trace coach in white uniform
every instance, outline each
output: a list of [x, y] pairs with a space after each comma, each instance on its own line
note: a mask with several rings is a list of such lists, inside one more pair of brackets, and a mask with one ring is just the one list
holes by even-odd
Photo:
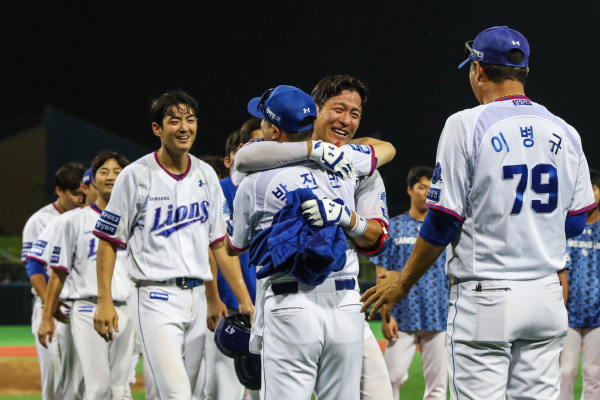
[[[98, 276], [98, 306], [94, 320], [96, 331], [108, 340], [112, 339], [113, 329], [118, 330], [118, 318], [112, 301], [111, 284], [117, 248], [129, 248], [129, 274], [136, 284], [133, 296], [129, 300], [135, 328], [141, 339], [160, 399], [190, 399], [199, 374], [206, 329], [207, 306], [203, 281], [216, 290], [208, 259], [209, 245], [220, 267], [228, 265], [230, 261], [224, 249], [225, 224], [222, 208], [225, 201], [215, 172], [209, 165], [188, 154], [196, 136], [198, 104], [192, 97], [181, 91], [168, 92], [153, 102], [151, 109], [153, 133], [161, 139], [161, 148], [131, 164], [122, 171], [117, 180], [109, 203], [97, 222], [94, 234], [100, 238], [97, 260]], [[240, 303], [240, 311], [252, 315], [253, 306], [238, 268], [234, 269], [223, 268], [222, 272]]]
[[496, 399], [511, 398], [556, 399], [558, 395], [559, 357], [567, 330], [567, 316], [557, 272], [564, 268], [565, 239], [580, 234], [585, 226], [586, 212], [595, 206], [588, 168], [579, 136], [575, 129], [540, 105], [525, 97], [524, 84], [528, 72], [529, 46], [523, 34], [506, 27], [493, 27], [480, 33], [474, 41], [465, 43], [470, 55], [460, 66], [470, 63], [470, 83], [480, 106], [454, 114], [447, 121], [438, 146], [437, 161], [427, 202], [430, 209], [424, 222], [412, 254], [401, 272], [389, 272], [386, 279], [365, 293], [363, 310], [375, 303], [371, 316], [385, 303], [389, 321], [391, 307], [406, 295], [412, 286], [428, 269], [450, 242], [452, 247], [447, 254], [447, 273], [454, 277], [451, 289], [447, 331], [448, 335], [450, 390], [453, 399]]

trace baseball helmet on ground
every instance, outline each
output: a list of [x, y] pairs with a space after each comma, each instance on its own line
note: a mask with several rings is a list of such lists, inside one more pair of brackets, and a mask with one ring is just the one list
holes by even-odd
[[261, 355], [249, 353], [248, 355], [234, 358], [234, 363], [235, 371], [239, 381], [242, 385], [251, 390], [260, 390], [261, 386]]
[[214, 338], [217, 348], [226, 356], [233, 358], [249, 355], [249, 346], [251, 325], [248, 316], [244, 314], [233, 314], [226, 317], [221, 317], [215, 330]]

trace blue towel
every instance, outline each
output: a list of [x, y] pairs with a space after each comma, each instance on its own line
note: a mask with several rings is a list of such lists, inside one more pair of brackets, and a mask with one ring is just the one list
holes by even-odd
[[263, 267], [257, 272], [257, 278], [261, 279], [271, 275], [276, 272], [286, 272], [291, 274], [300, 282], [311, 285], [320, 285], [332, 272], [342, 270], [346, 263], [347, 240], [342, 228], [336, 225], [321, 228], [311, 227], [302, 216], [300, 205], [307, 200], [318, 198], [310, 189], [303, 188], [286, 193], [286, 205], [275, 215], [271, 226], [258, 234], [254, 239], [250, 247], [250, 265]]

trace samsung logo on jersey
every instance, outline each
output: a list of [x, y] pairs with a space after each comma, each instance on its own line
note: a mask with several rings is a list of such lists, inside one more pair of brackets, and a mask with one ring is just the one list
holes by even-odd
[[40, 248], [44, 248], [46, 247], [48, 243], [45, 241], [41, 240], [37, 240], [35, 244], [35, 246], [42, 247]]
[[167, 201], [169, 200], [169, 196], [150, 196], [149, 199], [149, 201]]
[[417, 238], [415, 237], [397, 237], [395, 238], [394, 239], [394, 244], [397, 245], [403, 245], [401, 244], [410, 245], [414, 245], [416, 242]]
[[52, 254], [60, 254], [61, 249], [60, 246], [54, 246], [53, 249]]
[[116, 232], [116, 227], [107, 223], [103, 222], [102, 220], [98, 220], [95, 226], [95, 230], [104, 233], [111, 235], [114, 235]]
[[431, 186], [427, 194], [427, 199], [434, 202], [438, 202], [440, 200], [441, 194], [441, 190], [437, 188], [433, 188]]
[[209, 202], [205, 200], [200, 203], [196, 202], [191, 204], [188, 206], [178, 206], [176, 209], [174, 205], [170, 204], [166, 207], [166, 215], [163, 221], [162, 217], [163, 209], [159, 207], [155, 209], [154, 222], [151, 232], [156, 232], [156, 236], [161, 236], [168, 237], [175, 232], [192, 224], [198, 222], [203, 223], [207, 221], [209, 216], [208, 210]]
[[117, 226], [120, 221], [121, 216], [116, 215], [105, 210], [104, 210], [101, 215], [100, 218], [101, 219], [108, 222], [113, 224]]
[[157, 299], [161, 300], [168, 301], [169, 295], [165, 293], [157, 292], [151, 292], [150, 294], [150, 298], [153, 299]]
[[34, 255], [41, 256], [43, 254], [44, 250], [45, 249], [41, 248], [35, 246], [28, 252]]
[[528, 105], [530, 106], [532, 105], [531, 101], [524, 99], [514, 99], [516, 100], [512, 100], [513, 104], [516, 106]]

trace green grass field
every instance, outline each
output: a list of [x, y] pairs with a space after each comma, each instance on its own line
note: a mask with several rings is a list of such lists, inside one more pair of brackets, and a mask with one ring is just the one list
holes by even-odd
[[[417, 353], [414, 358], [409, 371], [409, 378], [402, 388], [400, 394], [400, 398], [406, 400], [415, 400], [422, 399], [424, 391], [424, 380], [422, 372], [422, 362], [420, 353]], [[29, 326], [0, 326], [0, 346], [34, 346], [33, 337]], [[41, 395], [14, 395], [0, 396], [0, 400], [41, 400]], [[379, 321], [369, 322], [375, 335], [378, 339], [382, 339], [380, 325]], [[580, 398], [582, 385], [581, 382], [581, 374], [579, 374], [575, 385], [575, 399]], [[133, 391], [133, 396], [134, 400], [145, 400], [144, 391]], [[141, 362], [138, 366], [138, 373], [142, 373]]]

